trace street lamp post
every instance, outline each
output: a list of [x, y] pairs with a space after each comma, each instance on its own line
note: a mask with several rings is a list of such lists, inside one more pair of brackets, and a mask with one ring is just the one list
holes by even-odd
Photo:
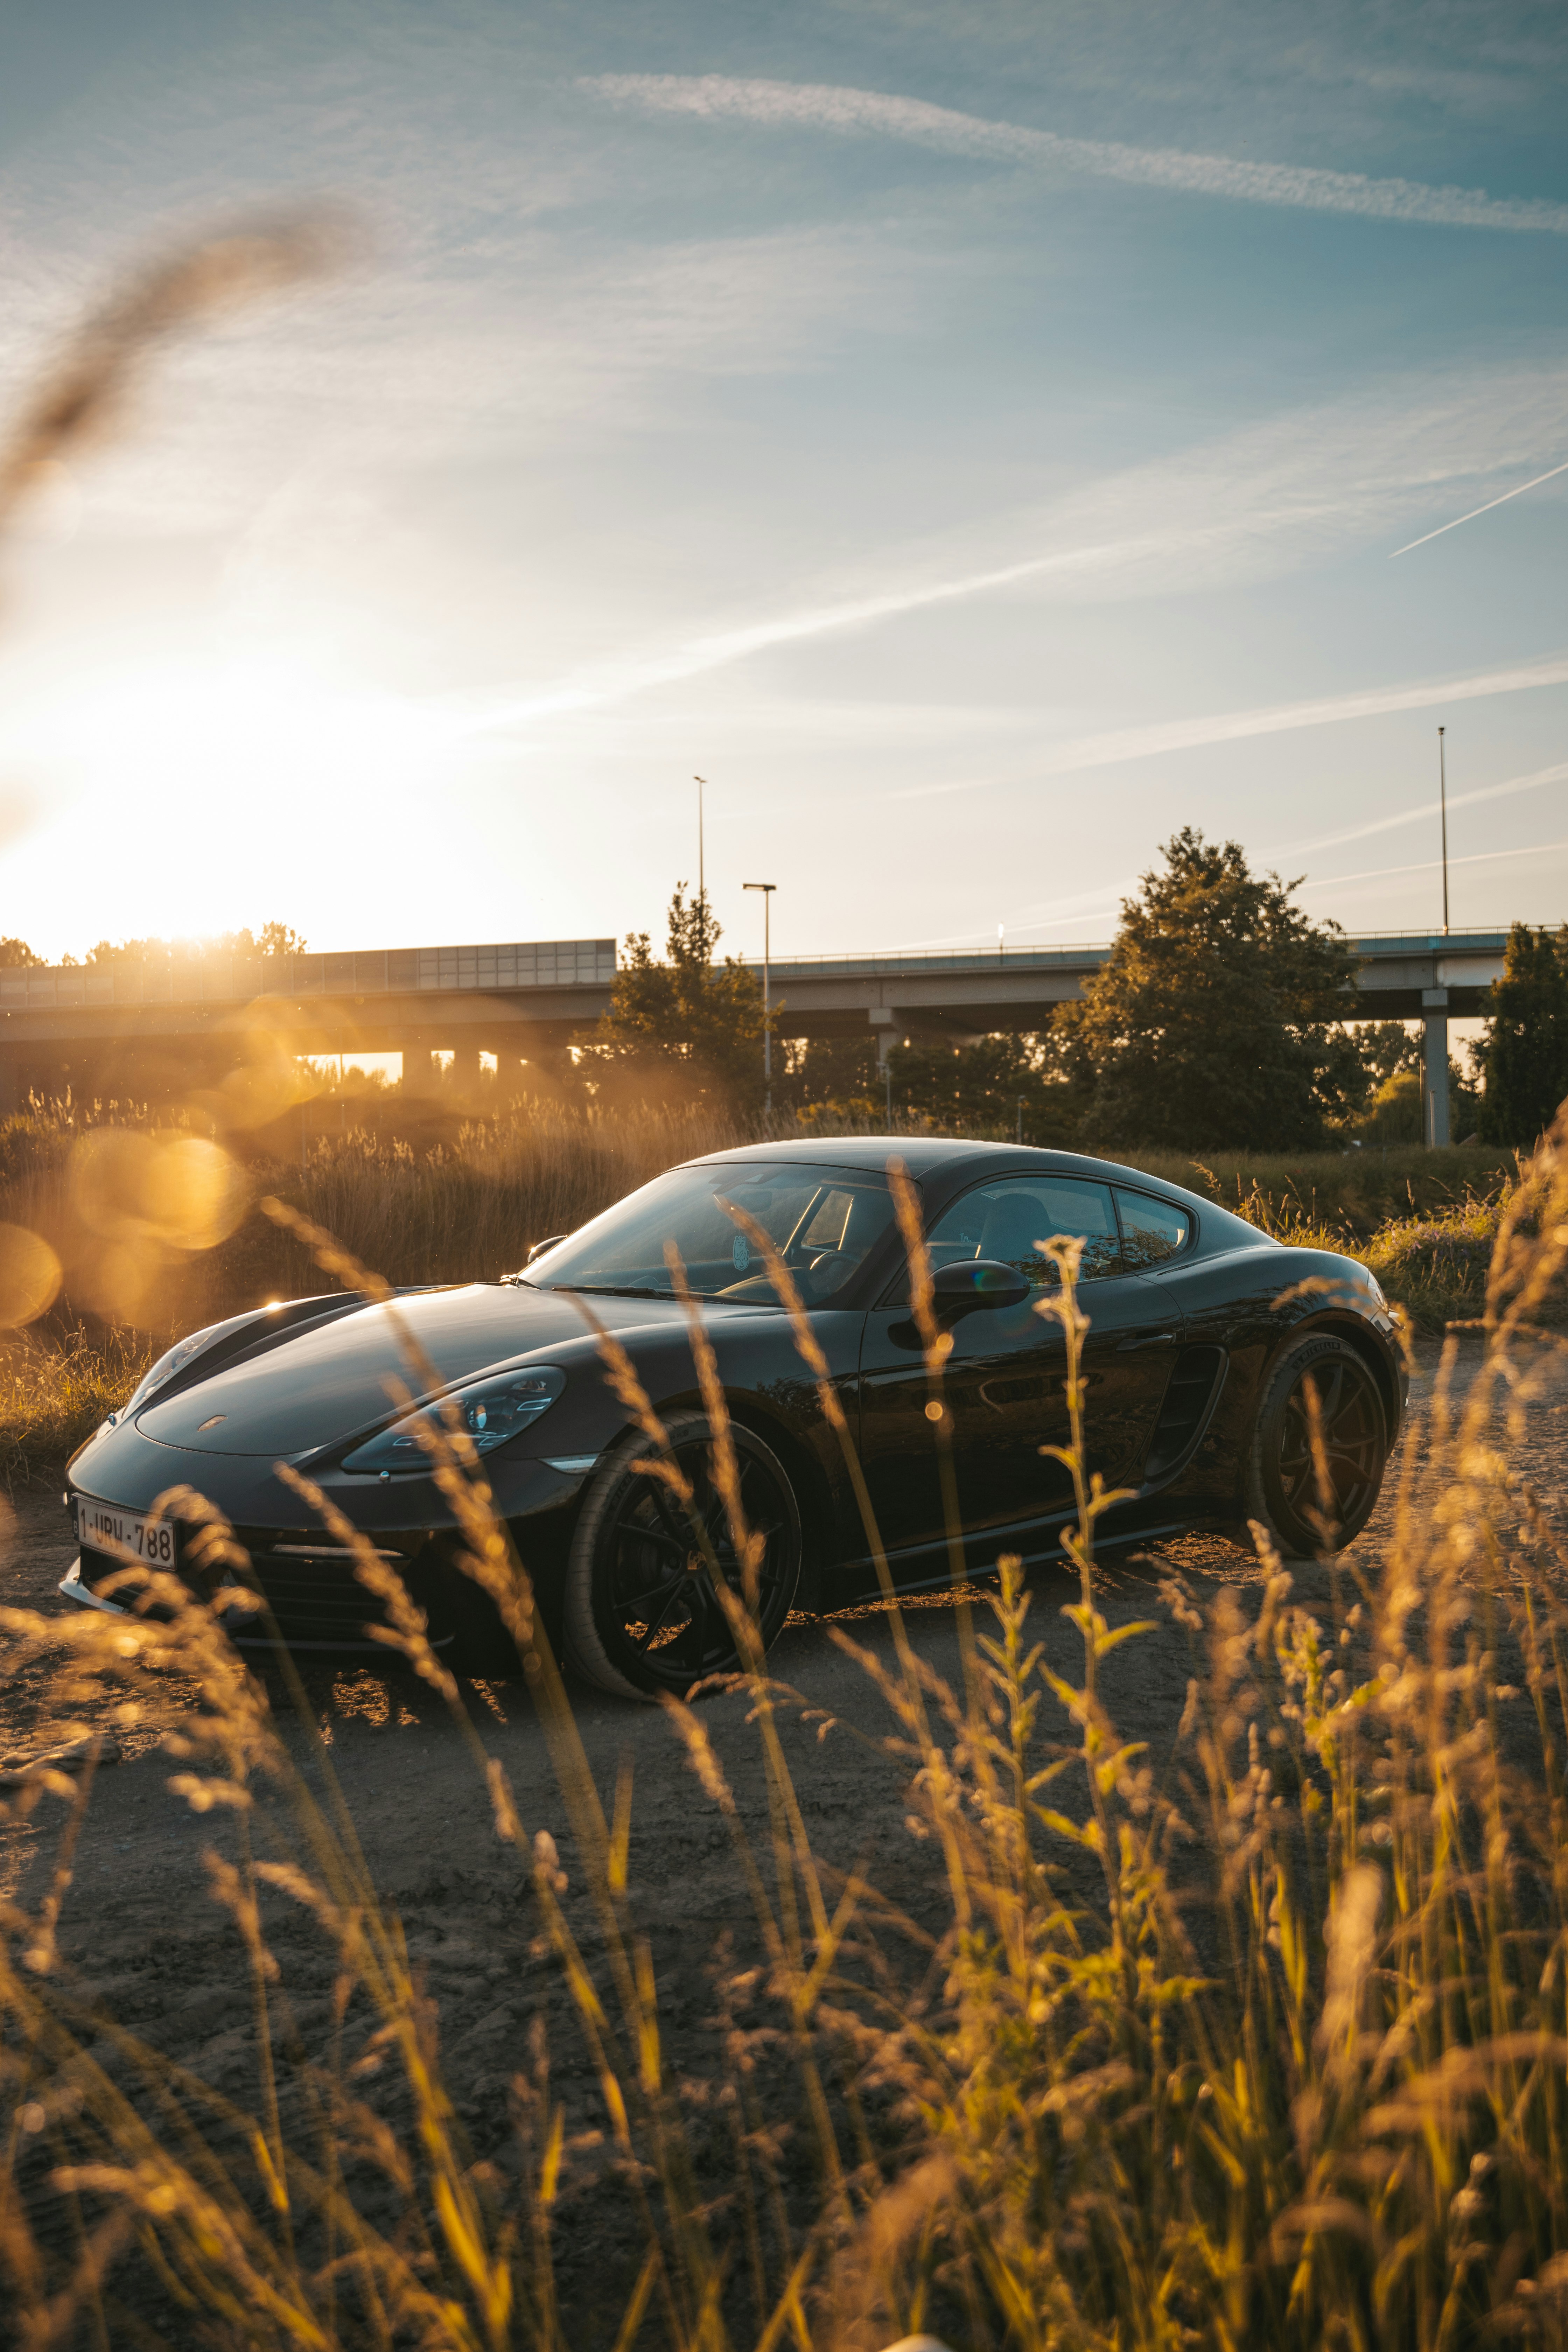
[[764, 896], [764, 936], [763, 977], [765, 1113], [771, 1116], [771, 1020], [770, 1016], [771, 896], [778, 886], [769, 883], [743, 883], [743, 889], [758, 891]]
[[1450, 928], [1449, 920], [1448, 866], [1446, 807], [1446, 728], [1440, 725], [1437, 730], [1439, 754], [1443, 906], [1443, 931], [1447, 936]]

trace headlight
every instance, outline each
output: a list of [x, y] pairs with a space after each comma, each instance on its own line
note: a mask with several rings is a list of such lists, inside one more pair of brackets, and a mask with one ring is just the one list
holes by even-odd
[[139, 1411], [186, 1365], [226, 1325], [215, 1324], [184, 1339], [159, 1359], [144, 1377], [125, 1406], [104, 1425], [114, 1425]]
[[530, 1367], [474, 1382], [403, 1417], [345, 1456], [342, 1466], [348, 1471], [385, 1474], [425, 1470], [432, 1461], [428, 1446], [420, 1437], [446, 1434], [452, 1412], [479, 1454], [490, 1453], [538, 1420], [564, 1391], [566, 1373], [553, 1367]]

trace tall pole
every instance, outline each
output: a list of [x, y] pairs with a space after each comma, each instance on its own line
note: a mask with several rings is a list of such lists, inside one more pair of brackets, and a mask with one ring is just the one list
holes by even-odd
[[1439, 726], [1437, 730], [1439, 742], [1441, 831], [1443, 888], [1443, 930], [1446, 937], [1449, 932], [1449, 902], [1446, 803], [1446, 779], [1445, 727]]
[[700, 901], [705, 903], [704, 831], [703, 802], [705, 784], [705, 780], [700, 776], [693, 776], [699, 789], [699, 890]]
[[777, 886], [773, 883], [745, 883], [742, 889], [761, 892], [764, 898], [763, 1009], [764, 1014], [763, 1061], [764, 1065], [765, 1112], [771, 1115], [771, 897]]

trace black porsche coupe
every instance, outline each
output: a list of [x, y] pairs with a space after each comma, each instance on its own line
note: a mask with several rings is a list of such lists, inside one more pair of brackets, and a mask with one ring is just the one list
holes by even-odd
[[[665, 1255], [673, 1242], [701, 1305], [734, 1428], [748, 1523], [766, 1538], [758, 1585], [760, 1626], [771, 1639], [793, 1608], [826, 1611], [875, 1592], [877, 1578], [842, 1455], [764, 1263], [723, 1203], [742, 1208], [792, 1268], [854, 1437], [896, 1586], [908, 1592], [943, 1586], [952, 1572], [924, 1364], [887, 1168], [897, 1153], [918, 1188], [935, 1284], [935, 1310], [952, 1335], [944, 1380], [968, 1569], [981, 1573], [1006, 1549], [1046, 1561], [1072, 1510], [1068, 1474], [1044, 1448], [1068, 1439], [1062, 1325], [1038, 1310], [1057, 1277], [1044, 1239], [1081, 1236], [1088, 1446], [1108, 1483], [1132, 1490], [1101, 1531], [1122, 1540], [1260, 1519], [1289, 1555], [1351, 1541], [1372, 1512], [1406, 1399], [1394, 1320], [1372, 1273], [1351, 1257], [1284, 1246], [1221, 1206], [1125, 1167], [1064, 1153], [947, 1139], [867, 1138], [762, 1143], [677, 1166], [574, 1233], [538, 1245], [520, 1275], [398, 1294], [397, 1307], [474, 1442], [551, 1626], [579, 1674], [633, 1698], [686, 1687], [732, 1662], [731, 1628], [666, 1485], [637, 1467], [650, 1449], [609, 1386], [587, 1305], [625, 1348], [698, 1494], [721, 1572], [731, 1573], [689, 1334]], [[159, 1516], [158, 1497], [183, 1486], [210, 1497], [237, 1528], [267, 1612], [234, 1616], [237, 1639], [333, 1650], [365, 1646], [369, 1599], [348, 1558], [276, 1474], [285, 1463], [316, 1481], [397, 1569], [460, 1664], [484, 1672], [505, 1643], [487, 1600], [456, 1565], [457, 1532], [419, 1436], [420, 1410], [392, 1407], [387, 1385], [406, 1376], [392, 1312], [341, 1293], [269, 1306], [210, 1327], [173, 1348], [70, 1463], [67, 1499], [80, 1552], [60, 1590], [88, 1607], [134, 1605], [99, 1590], [131, 1558], [185, 1574], [180, 1517]], [[1316, 1412], [1332, 1490], [1327, 1535], [1309, 1421]]]

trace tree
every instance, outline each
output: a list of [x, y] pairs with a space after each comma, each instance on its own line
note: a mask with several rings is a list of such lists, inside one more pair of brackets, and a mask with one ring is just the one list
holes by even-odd
[[0, 939], [0, 969], [38, 968], [43, 966], [45, 960], [37, 954], [22, 940], [7, 936]]
[[1085, 986], [1079, 1002], [1058, 1011], [1052, 1032], [1061, 1066], [1082, 1102], [1084, 1138], [1110, 1145], [1184, 1150], [1311, 1149], [1324, 1142], [1326, 1127], [1359, 1108], [1368, 1089], [1366, 1065], [1341, 1024], [1356, 971], [1353, 954], [1335, 924], [1316, 924], [1289, 902], [1297, 884], [1251, 873], [1239, 844], [1211, 844], [1187, 826], [1162, 848], [1166, 869], [1143, 875], [1139, 896], [1122, 903], [1121, 923], [1108, 962]]
[[1405, 1073], [1421, 1073], [1424, 1064], [1424, 1041], [1421, 1030], [1396, 1020], [1354, 1024], [1352, 1032], [1374, 1089], [1385, 1087], [1390, 1081]]
[[102, 939], [89, 950], [84, 961], [90, 965], [119, 964], [129, 961], [149, 961], [171, 957], [177, 950], [186, 955], [229, 954], [247, 957], [303, 954], [307, 947], [305, 938], [279, 920], [265, 923], [258, 935], [246, 927], [198, 940], [173, 940], [153, 936], [129, 939], [115, 943]]
[[858, 1036], [785, 1040], [775, 1042], [775, 1070], [784, 1069], [774, 1087], [774, 1101], [807, 1117], [825, 1112], [837, 1118], [871, 1120], [882, 1111], [884, 1086], [878, 1069], [875, 1035], [866, 1031]]
[[715, 966], [712, 953], [722, 932], [703, 893], [687, 899], [683, 882], [676, 887], [668, 914], [668, 960], [655, 959], [647, 933], [630, 936], [613, 988], [610, 1008], [582, 1043], [580, 1066], [603, 1084], [626, 1086], [657, 1080], [662, 1093], [673, 1085], [683, 1094], [760, 1105], [763, 1092], [763, 1009], [760, 981], [738, 960], [729, 957]]
[[1052, 1070], [1048, 1057], [1035, 1038], [997, 1033], [958, 1046], [939, 1044], [899, 1045], [889, 1055], [894, 1108], [926, 1117], [938, 1125], [962, 1131], [988, 1130], [1011, 1138], [1017, 1133], [1020, 1104], [1024, 1141], [1037, 1145], [1070, 1143], [1074, 1127], [1068, 1098], [1070, 1090]]
[[1503, 976], [1488, 992], [1487, 1010], [1489, 1016], [1479, 1055], [1485, 1076], [1479, 1130], [1487, 1142], [1529, 1147], [1552, 1125], [1568, 1091], [1568, 926], [1554, 940], [1544, 930], [1515, 923], [1509, 931]]
[[262, 957], [302, 955], [306, 950], [306, 938], [280, 921], [273, 920], [264, 924], [253, 942], [248, 930], [226, 935], [219, 945], [228, 947], [231, 952], [253, 951]]

